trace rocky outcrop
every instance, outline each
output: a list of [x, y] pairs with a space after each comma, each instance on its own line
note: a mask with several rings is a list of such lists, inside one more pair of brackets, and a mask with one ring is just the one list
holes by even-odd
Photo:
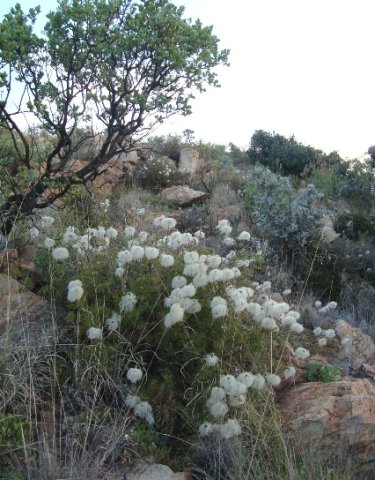
[[357, 474], [355, 478], [366, 479], [374, 478], [375, 470], [375, 385], [367, 379], [356, 379], [348, 377], [341, 380], [329, 383], [321, 383], [315, 382], [298, 385], [294, 388], [284, 392], [279, 401], [279, 410], [283, 426], [288, 434], [297, 440], [300, 445], [329, 464], [335, 464], [344, 468], [350, 464], [356, 469]]
[[4, 335], [12, 329], [20, 329], [26, 326], [35, 325], [41, 326], [45, 325], [50, 326], [50, 311], [48, 302], [27, 289], [17, 281], [5, 274], [0, 274], [0, 335]]
[[183, 148], [180, 153], [180, 157], [178, 167], [179, 172], [184, 173], [192, 174], [198, 171], [202, 163], [199, 157], [199, 152], [192, 148]]
[[338, 351], [327, 355], [328, 360], [333, 364], [337, 365], [342, 368], [348, 368], [352, 373], [356, 373], [360, 368], [362, 364], [370, 363], [375, 360], [375, 345], [370, 336], [366, 335], [361, 329], [352, 326], [344, 320], [338, 320], [335, 329], [340, 343], [343, 343]]
[[169, 199], [173, 201], [180, 206], [187, 206], [192, 204], [192, 203], [206, 199], [208, 195], [208, 193], [200, 191], [194, 190], [187, 186], [173, 186], [165, 189], [161, 191], [160, 195], [165, 198]]

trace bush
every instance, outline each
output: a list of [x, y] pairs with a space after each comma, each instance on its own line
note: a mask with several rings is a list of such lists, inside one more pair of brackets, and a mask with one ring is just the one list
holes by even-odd
[[317, 382], [319, 381], [325, 383], [335, 381], [338, 376], [340, 376], [340, 371], [338, 367], [328, 365], [324, 365], [319, 362], [313, 362], [305, 367], [304, 375], [305, 379], [309, 382]]
[[305, 168], [314, 162], [317, 156], [322, 155], [321, 151], [317, 150], [310, 146], [306, 146], [296, 141], [294, 137], [287, 138], [275, 133], [271, 133], [261, 130], [257, 130], [253, 135], [251, 139], [250, 149], [248, 151], [248, 156], [251, 163], [259, 163], [267, 167], [272, 171], [284, 175], [301, 175]]
[[142, 187], [157, 192], [170, 185], [175, 184], [178, 176], [176, 166], [172, 160], [165, 156], [161, 157], [157, 155], [152, 155], [144, 165], [137, 168], [134, 173], [137, 184]]
[[165, 156], [169, 158], [177, 164], [179, 163], [181, 150], [188, 145], [182, 141], [181, 137], [177, 135], [169, 135], [167, 136], [155, 136], [149, 139], [149, 143], [153, 152], [160, 156]]
[[305, 247], [318, 232], [318, 221], [323, 215], [323, 210], [320, 204], [321, 194], [312, 184], [295, 192], [292, 187], [289, 179], [276, 174], [263, 167], [255, 166], [248, 172], [248, 180], [246, 185], [243, 205], [245, 213], [263, 233], [267, 236], [272, 244], [280, 247], [280, 240], [282, 245], [290, 249], [297, 247]]
[[335, 230], [340, 233], [345, 235], [348, 238], [352, 240], [358, 240], [362, 234], [373, 235], [375, 234], [375, 224], [374, 220], [370, 219], [366, 216], [359, 212], [354, 213], [344, 214], [338, 215], [335, 224]]

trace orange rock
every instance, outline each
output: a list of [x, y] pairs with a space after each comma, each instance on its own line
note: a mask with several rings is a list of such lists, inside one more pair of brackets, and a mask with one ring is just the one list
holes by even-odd
[[366, 379], [356, 379], [349, 377], [341, 380], [329, 383], [312, 382], [299, 385], [283, 394], [278, 406], [283, 426], [288, 434], [295, 438], [302, 446], [329, 463], [333, 463], [343, 468], [350, 464], [356, 467], [357, 471], [356, 479], [369, 479], [375, 471], [375, 385]]

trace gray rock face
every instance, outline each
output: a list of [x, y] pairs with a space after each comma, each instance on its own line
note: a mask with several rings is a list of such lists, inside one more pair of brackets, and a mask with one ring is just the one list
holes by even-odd
[[197, 201], [204, 200], [209, 195], [205, 192], [194, 190], [187, 186], [173, 186], [165, 189], [161, 191], [160, 195], [165, 198], [172, 200], [180, 206], [187, 206]]
[[361, 329], [353, 327], [350, 324], [343, 320], [338, 320], [337, 322], [336, 329], [337, 335], [342, 342], [346, 338], [345, 344], [335, 356], [332, 362], [344, 366], [348, 365], [354, 371], [359, 369], [363, 363], [371, 363], [371, 361], [375, 361], [375, 345], [370, 336], [366, 335]]
[[45, 324], [47, 330], [51, 327], [50, 312], [50, 306], [45, 300], [27, 289], [17, 281], [10, 277], [4, 274], [0, 274], [0, 335], [4, 335], [12, 329], [24, 330], [27, 326], [28, 332], [33, 326], [37, 326], [38, 332]]
[[146, 462], [141, 460], [132, 465], [129, 472], [125, 475], [127, 480], [186, 480], [187, 478], [184, 473], [174, 473], [168, 466], [159, 464], [151, 463]]
[[178, 168], [179, 172], [184, 173], [192, 174], [196, 172], [199, 168], [201, 166], [201, 162], [199, 157], [199, 153], [197, 150], [190, 148], [186, 148], [181, 150], [180, 155], [179, 164]]

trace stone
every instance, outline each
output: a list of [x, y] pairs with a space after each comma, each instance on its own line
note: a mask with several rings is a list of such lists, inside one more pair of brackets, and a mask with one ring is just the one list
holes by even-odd
[[302, 447], [329, 464], [333, 463], [344, 469], [348, 464], [356, 468], [356, 479], [367, 479], [374, 478], [375, 466], [375, 385], [367, 379], [355, 379], [349, 376], [344, 379], [328, 383], [313, 382], [301, 384], [283, 393], [278, 403], [278, 407], [283, 427], [287, 435], [293, 437]]
[[129, 163], [133, 165], [137, 165], [138, 164], [140, 160], [137, 150], [133, 150], [129, 152], [124, 153], [126, 152], [121, 153], [119, 157], [119, 161], [124, 164], [125, 163]]
[[6, 335], [11, 329], [20, 328], [31, 325], [35, 326], [50, 325], [50, 304], [39, 296], [28, 290], [24, 286], [14, 279], [5, 274], [0, 274], [0, 335]]
[[194, 190], [187, 186], [174, 186], [163, 189], [160, 193], [160, 196], [172, 200], [180, 206], [187, 206], [192, 204], [192, 203], [206, 199], [208, 197], [208, 193], [196, 190]]
[[199, 152], [192, 148], [183, 148], [180, 153], [180, 157], [178, 167], [179, 172], [184, 173], [192, 174], [198, 171], [201, 165], [201, 162], [199, 156]]
[[143, 460], [139, 460], [130, 466], [130, 471], [126, 473], [126, 479], [129, 480], [187, 480], [187, 474], [183, 473], [174, 473], [168, 466], [154, 463], [150, 463]]
[[321, 237], [323, 241], [327, 243], [331, 243], [335, 241], [341, 235], [334, 231], [334, 225], [332, 219], [327, 215], [325, 215], [321, 220], [320, 222], [322, 226], [321, 231]]
[[350, 369], [355, 371], [359, 369], [363, 363], [368, 363], [375, 362], [375, 345], [370, 336], [366, 334], [360, 329], [352, 326], [347, 322], [343, 320], [337, 320], [335, 331], [340, 342], [345, 338], [349, 339], [349, 343], [346, 345], [341, 345], [338, 351], [334, 353], [334, 358], [330, 358], [331, 363], [344, 367], [349, 366]]
[[331, 227], [327, 226], [323, 226], [321, 230], [321, 236], [322, 240], [326, 243], [331, 243], [335, 241], [339, 236], [340, 238], [340, 234], [336, 233], [334, 229]]

